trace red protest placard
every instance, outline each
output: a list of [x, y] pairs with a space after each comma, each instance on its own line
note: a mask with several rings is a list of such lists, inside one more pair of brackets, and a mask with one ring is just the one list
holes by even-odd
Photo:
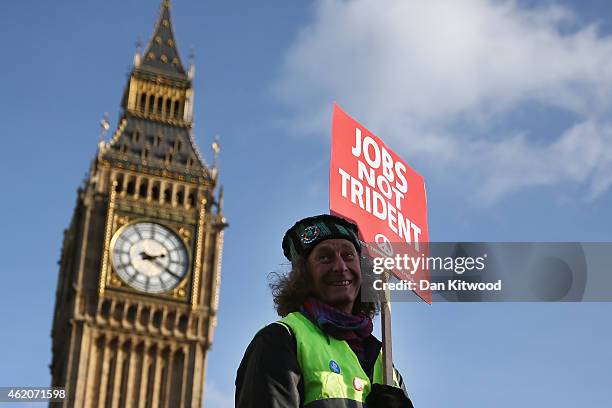
[[[400, 258], [405, 255], [422, 258], [427, 255], [428, 230], [427, 225], [427, 205], [425, 185], [422, 176], [412, 169], [379, 138], [344, 112], [338, 105], [334, 104], [333, 112], [330, 175], [330, 211], [358, 223], [362, 241], [371, 244], [370, 252], [375, 251], [374, 257]], [[398, 279], [416, 282], [413, 287], [416, 294], [424, 300], [431, 304], [431, 292], [427, 290], [420, 290], [418, 283], [421, 279], [428, 280], [428, 274], [425, 268], [410, 269], [389, 268]]]

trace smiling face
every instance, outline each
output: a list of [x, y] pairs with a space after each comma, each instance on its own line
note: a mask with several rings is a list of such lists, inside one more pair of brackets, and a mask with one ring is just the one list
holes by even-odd
[[306, 265], [312, 279], [312, 295], [323, 302], [347, 313], [351, 313], [361, 285], [361, 273], [359, 256], [351, 241], [343, 239], [328, 239], [318, 244], [307, 257]]

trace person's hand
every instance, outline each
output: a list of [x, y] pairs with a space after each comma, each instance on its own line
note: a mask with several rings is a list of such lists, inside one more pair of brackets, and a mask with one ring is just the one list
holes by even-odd
[[368, 408], [414, 408], [412, 402], [406, 395], [402, 389], [392, 386], [375, 383], [372, 386], [371, 391], [366, 398], [366, 404]]

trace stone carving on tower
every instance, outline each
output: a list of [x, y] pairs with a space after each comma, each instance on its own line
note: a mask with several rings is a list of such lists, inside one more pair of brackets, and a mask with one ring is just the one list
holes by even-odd
[[[222, 212], [222, 188], [217, 189], [218, 170], [205, 164], [195, 144], [192, 133], [193, 91], [193, 66], [185, 70], [178, 52], [171, 21], [169, 0], [163, 0], [153, 34], [143, 54], [137, 51], [121, 104], [122, 110], [117, 128], [108, 142], [101, 139], [87, 179], [78, 191], [75, 209], [70, 225], [64, 232], [52, 333], [52, 385], [66, 387], [67, 397], [61, 407], [198, 407], [202, 406], [207, 352], [212, 344], [218, 304], [224, 227], [228, 226]], [[101, 123], [104, 133], [109, 127], [105, 118]], [[220, 144], [215, 140], [215, 158]]]

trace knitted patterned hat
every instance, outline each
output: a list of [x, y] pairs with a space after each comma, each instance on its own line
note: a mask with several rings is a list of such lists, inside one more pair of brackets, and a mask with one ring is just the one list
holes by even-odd
[[306, 259], [309, 254], [316, 245], [325, 240], [330, 239], [345, 239], [351, 241], [360, 255], [361, 247], [358, 237], [358, 226], [340, 217], [324, 214], [315, 216], [305, 218], [295, 223], [285, 234], [282, 243], [283, 252], [289, 261], [295, 262], [301, 259]]

